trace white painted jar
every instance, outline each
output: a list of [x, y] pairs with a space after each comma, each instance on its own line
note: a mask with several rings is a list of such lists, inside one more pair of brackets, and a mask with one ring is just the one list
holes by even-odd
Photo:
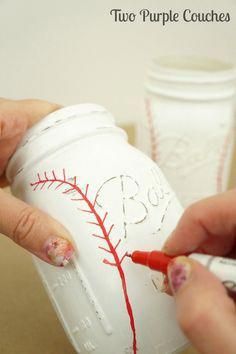
[[170, 183], [183, 205], [187, 206], [193, 202], [207, 196], [222, 192], [227, 186], [232, 157], [234, 136], [234, 104], [236, 71], [232, 65], [214, 60], [188, 57], [186, 58], [162, 58], [153, 62], [148, 71], [148, 79], [146, 83], [146, 117], [139, 130], [138, 146], [156, 161]]
[[148, 250], [160, 249], [166, 238], [174, 228], [183, 210], [159, 169], [149, 158], [127, 143], [126, 135], [124, 131], [116, 127], [112, 116], [102, 107], [90, 104], [85, 104], [64, 108], [51, 114], [29, 130], [10, 162], [7, 173], [14, 194], [28, 203], [40, 208], [63, 223], [71, 233], [77, 252], [70, 265], [64, 268], [56, 268], [34, 257], [35, 263], [45, 287], [66, 332], [78, 353], [115, 354], [129, 353], [136, 354], [163, 354], [172, 353], [183, 347], [186, 341], [176, 323], [173, 299], [160, 291], [163, 280], [161, 274], [133, 264], [125, 254], [136, 249]]

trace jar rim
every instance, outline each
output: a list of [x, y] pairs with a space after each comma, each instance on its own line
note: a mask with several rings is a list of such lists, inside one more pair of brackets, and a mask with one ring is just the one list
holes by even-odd
[[155, 58], [149, 66], [147, 74], [150, 78], [168, 81], [173, 82], [181, 82], [204, 83], [212, 83], [232, 81], [236, 80], [236, 69], [233, 63], [228, 62], [208, 57], [192, 56], [163, 56], [158, 58]]
[[90, 136], [112, 133], [118, 134], [127, 140], [127, 134], [120, 128], [115, 125], [115, 121], [113, 117], [104, 107], [92, 104], [80, 104], [61, 108], [61, 109], [51, 113], [44, 118], [27, 131], [21, 142], [9, 162], [6, 172], [6, 176], [9, 182], [12, 182], [13, 178], [22, 172], [25, 168], [30, 166], [40, 159], [40, 158], [56, 151], [60, 148]]

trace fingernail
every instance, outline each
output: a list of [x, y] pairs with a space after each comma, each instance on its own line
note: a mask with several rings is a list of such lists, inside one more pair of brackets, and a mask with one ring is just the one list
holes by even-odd
[[57, 266], [61, 266], [62, 267], [68, 264], [74, 252], [73, 246], [71, 244], [68, 240], [62, 238], [56, 237], [55, 238], [51, 238], [48, 240], [46, 242], [44, 249], [47, 257], [51, 263]]
[[169, 249], [168, 244], [168, 242], [166, 242], [162, 248], [161, 251], [167, 254], [168, 254]]
[[169, 286], [169, 282], [167, 276], [165, 276], [162, 284], [161, 291], [162, 292], [166, 292], [167, 291]]
[[179, 249], [176, 247], [170, 246], [169, 243], [167, 243], [162, 247], [161, 251], [166, 254], [172, 256], [176, 256], [180, 254]]
[[189, 278], [191, 273], [191, 264], [188, 259], [187, 257], [181, 256], [177, 257], [171, 261], [168, 267], [168, 277], [171, 289], [173, 293], [176, 293], [185, 283]]

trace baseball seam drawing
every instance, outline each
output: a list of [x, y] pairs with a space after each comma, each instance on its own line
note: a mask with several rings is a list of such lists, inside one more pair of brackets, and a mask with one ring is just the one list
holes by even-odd
[[146, 98], [145, 103], [146, 113], [148, 126], [150, 139], [151, 149], [151, 156], [152, 160], [157, 162], [158, 160], [158, 133], [155, 127], [155, 124], [151, 110], [150, 100]]
[[[100, 245], [99, 249], [105, 252], [113, 258], [112, 262], [106, 258], [103, 259], [103, 263], [116, 268], [118, 272], [120, 279], [127, 312], [130, 322], [130, 327], [132, 332], [133, 342], [132, 341], [133, 354], [137, 354], [137, 344], [135, 322], [132, 306], [129, 297], [126, 278], [122, 265], [122, 263], [127, 254], [126, 252], [121, 258], [118, 254], [117, 250], [121, 242], [121, 238], [114, 245], [111, 237], [114, 224], [107, 226], [108, 212], [105, 212], [102, 217], [97, 210], [96, 204], [98, 193], [92, 200], [88, 197], [89, 191], [89, 184], [87, 184], [84, 190], [78, 185], [76, 176], [67, 180], [65, 169], [63, 169], [63, 174], [61, 178], [57, 177], [54, 170], [50, 171], [52, 176], [48, 177], [47, 172], [44, 172], [43, 177], [37, 174], [37, 181], [29, 183], [35, 192], [37, 189], [42, 190], [47, 187], [48, 190], [54, 185], [56, 185], [55, 190], [57, 190], [64, 187], [62, 193], [70, 196], [71, 201], [80, 202], [86, 205], [82, 208], [77, 209], [93, 218], [86, 223], [96, 226], [100, 231], [92, 234], [92, 236], [101, 240], [104, 244]], [[78, 197], [74, 197], [76, 193]], [[73, 198], [71, 195], [73, 192]]]

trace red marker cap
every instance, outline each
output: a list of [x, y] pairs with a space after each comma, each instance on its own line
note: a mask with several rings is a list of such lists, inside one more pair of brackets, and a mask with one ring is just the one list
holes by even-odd
[[139, 251], [134, 251], [131, 256], [131, 258], [134, 263], [141, 264], [147, 266], [151, 269], [159, 271], [165, 274], [167, 273], [167, 269], [168, 265], [172, 259], [173, 258], [160, 251], [153, 251], [149, 252]]

